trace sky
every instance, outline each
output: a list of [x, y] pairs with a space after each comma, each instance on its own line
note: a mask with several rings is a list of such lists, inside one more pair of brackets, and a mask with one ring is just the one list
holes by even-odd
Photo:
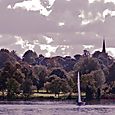
[[25, 51], [30, 50], [36, 51], [38, 55], [41, 54], [48, 57], [57, 55], [64, 56], [68, 55], [73, 56], [77, 54], [82, 54], [84, 49], [89, 50], [91, 53], [97, 50], [102, 50], [102, 40], [105, 39], [106, 41], [106, 45], [108, 53], [114, 57], [115, 57], [115, 38], [114, 40], [115, 34], [115, 0], [0, 0], [0, 48], [6, 48], [10, 50], [15, 50], [19, 56], [22, 56]]

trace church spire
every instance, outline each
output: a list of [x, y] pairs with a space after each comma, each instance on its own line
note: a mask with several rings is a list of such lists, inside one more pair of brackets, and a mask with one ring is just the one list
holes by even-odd
[[106, 50], [105, 39], [103, 39], [103, 47], [102, 52], [105, 53], [106, 53]]

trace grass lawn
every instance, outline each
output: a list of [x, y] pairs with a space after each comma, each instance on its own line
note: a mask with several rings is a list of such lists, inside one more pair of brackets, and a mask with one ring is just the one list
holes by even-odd
[[[51, 97], [58, 98], [58, 95], [54, 96], [56, 95], [50, 92], [48, 94], [46, 90], [39, 90], [39, 92], [36, 91], [38, 90], [34, 90], [32, 95], [30, 96], [33, 97], [45, 97], [43, 98]], [[69, 94], [68, 93], [64, 94], [65, 93], [61, 93], [60, 92], [59, 97], [67, 97]]]
[[[39, 90], [39, 92], [36, 91], [38, 90], [33, 90], [31, 96], [29, 97], [36, 98], [52, 98], [53, 97], [55, 99], [60, 98], [65, 99], [69, 96], [69, 93], [65, 93], [65, 94], [61, 92], [59, 95], [59, 98], [57, 94], [55, 97], [55, 94], [54, 94], [50, 92], [48, 94], [46, 90]], [[77, 94], [76, 93], [72, 93], [71, 96], [72, 98], [76, 98], [77, 96]], [[22, 93], [21, 93], [16, 96], [21, 97], [22, 97]], [[85, 93], [80, 94], [84, 97], [85, 95]], [[5, 96], [7, 95], [7, 92], [4, 92]], [[0, 92], [0, 96], [2, 96], [2, 92]]]
[[[45, 97], [43, 98], [51, 97], [58, 98], [58, 95], [54, 96], [56, 95], [52, 93], [47, 93], [46, 90], [39, 90], [38, 94], [36, 90], [34, 90], [32, 95], [30, 96], [35, 97]], [[59, 96], [61, 98], [67, 98], [69, 95], [69, 93], [65, 93], [64, 95], [64, 93], [60, 93]], [[74, 93], [72, 93], [71, 96], [72, 98], [76, 98], [78, 94]], [[85, 95], [85, 93], [80, 94], [84, 97]]]

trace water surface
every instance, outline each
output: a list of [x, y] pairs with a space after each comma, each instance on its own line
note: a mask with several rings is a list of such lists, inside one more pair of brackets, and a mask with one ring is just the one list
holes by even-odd
[[80, 107], [76, 105], [77, 104], [73, 101], [42, 101], [36, 102], [38, 101], [31, 102], [29, 101], [25, 102], [21, 101], [23, 102], [8, 102], [7, 104], [3, 104], [3, 102], [1, 102], [0, 107], [0, 115], [115, 115], [115, 106], [114, 104], [96, 105], [90, 105], [80, 106]]

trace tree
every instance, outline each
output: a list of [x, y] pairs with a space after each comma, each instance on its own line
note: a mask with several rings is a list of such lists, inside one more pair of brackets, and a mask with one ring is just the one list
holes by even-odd
[[102, 89], [103, 86], [105, 82], [105, 76], [102, 70], [97, 70], [93, 71], [91, 73], [82, 75], [81, 78], [81, 86], [83, 91], [85, 91], [87, 96], [85, 97], [90, 98], [91, 96], [91, 99], [97, 96], [98, 89]]
[[[39, 91], [40, 88], [42, 88], [44, 86], [44, 83], [45, 83], [45, 79], [47, 75], [47, 68], [45, 66], [37, 65], [34, 67], [33, 71], [34, 71], [34, 76], [35, 76], [34, 83], [36, 85], [37, 89]], [[36, 80], [35, 80], [36, 79]]]
[[114, 63], [110, 66], [109, 71], [109, 75], [107, 80], [108, 82], [115, 81], [115, 63]]
[[66, 73], [63, 69], [59, 68], [53, 68], [52, 72], [51, 72], [50, 76], [53, 75], [55, 75], [61, 78], [66, 78]]
[[82, 74], [87, 74], [91, 72], [92, 71], [100, 69], [101, 67], [97, 59], [96, 58], [88, 57], [83, 57], [85, 58], [81, 58], [79, 61], [79, 62], [76, 63], [74, 67], [74, 71], [78, 72], [79, 70], [81, 73]]
[[48, 76], [47, 79], [48, 82], [52, 82], [52, 80], [53, 80], [57, 77], [59, 76], [53, 74], [53, 75]]
[[10, 53], [10, 55], [16, 59], [18, 61], [22, 60], [21, 59], [16, 53], [16, 51], [12, 50]]
[[23, 61], [24, 61], [32, 65], [35, 64], [36, 64], [36, 58], [38, 57], [35, 51], [34, 53], [32, 50], [29, 50], [25, 52], [23, 56]]
[[17, 64], [11, 62], [7, 62], [4, 67], [1, 71], [0, 78], [0, 89], [3, 93], [4, 96], [4, 91], [7, 90], [7, 96], [8, 98], [12, 98], [16, 96], [17, 93], [19, 93], [20, 85], [21, 83], [22, 85], [23, 80], [25, 77], [23, 73], [21, 71], [19, 67], [17, 67]]
[[[14, 71], [15, 69], [15, 68], [11, 62], [7, 62], [4, 67], [5, 68], [1, 69], [0, 76], [0, 89], [2, 92], [4, 98], [4, 91], [7, 90], [8, 90], [8, 85], [9, 79], [11, 79]], [[7, 92], [7, 94], [8, 94], [8, 93]]]
[[90, 57], [90, 52], [87, 50], [83, 50], [83, 56], [86, 57]]
[[51, 84], [50, 82], [46, 82], [44, 85], [45, 90], [46, 88], [47, 94], [49, 92]]
[[98, 58], [101, 53], [100, 51], [95, 51], [92, 55], [92, 57], [97, 58]]
[[11, 55], [9, 51], [5, 49], [1, 49], [0, 52], [0, 68], [3, 68], [7, 62], [15, 63], [16, 61], [16, 59]]
[[23, 94], [25, 98], [27, 98], [31, 95], [32, 91], [32, 84], [33, 84], [31, 80], [31, 79], [26, 78], [24, 82], [23, 82], [21, 87], [22, 87]]
[[7, 90], [8, 90], [7, 94], [7, 98], [10, 99], [14, 98], [16, 95], [17, 94], [19, 94], [20, 90], [20, 85], [15, 79], [11, 78], [10, 78], [7, 83]]
[[63, 93], [67, 93], [70, 92], [71, 94], [72, 89], [69, 84], [67, 80], [65, 79], [61, 79], [61, 90]]
[[80, 54], [76, 54], [75, 56], [74, 54], [74, 58], [78, 61], [82, 56]]
[[12, 76], [12, 78], [14, 78], [17, 82], [18, 80], [18, 83], [22, 84], [24, 80], [25, 76], [21, 71], [22, 70], [18, 69], [15, 71], [14, 72]]
[[77, 82], [77, 78], [74, 71], [72, 71], [67, 74], [67, 79], [68, 83], [71, 88], [72, 92], [76, 92], [77, 90], [77, 85], [76, 87], [77, 83], [76, 80]]
[[105, 74], [104, 74], [103, 70], [99, 69], [101, 70], [96, 70], [91, 72], [92, 76], [93, 76], [95, 81], [96, 81], [95, 84], [96, 89], [98, 86], [98, 88], [102, 88], [102, 87], [104, 84], [106, 80], [105, 78]]
[[48, 88], [46, 89], [51, 91], [51, 92], [55, 94], [55, 97], [58, 93], [58, 98], [60, 93], [60, 92], [67, 93], [67, 92], [71, 92], [71, 88], [66, 80], [67, 79], [62, 79], [59, 77], [55, 77], [55, 79], [54, 79], [50, 82], [49, 82], [46, 84], [44, 85]]
[[106, 67], [111, 65], [111, 63], [112, 65], [114, 61], [113, 57], [110, 56], [106, 53], [98, 51], [96, 51], [96, 53], [95, 51], [93, 55], [92, 53], [92, 57], [95, 58], [97, 58], [102, 67], [101, 68], [105, 67], [106, 65]]
[[8, 73], [3, 73], [3, 70], [1, 70], [0, 73], [0, 91], [2, 92], [2, 96], [4, 99], [4, 92], [7, 88], [7, 78], [6, 74]]

